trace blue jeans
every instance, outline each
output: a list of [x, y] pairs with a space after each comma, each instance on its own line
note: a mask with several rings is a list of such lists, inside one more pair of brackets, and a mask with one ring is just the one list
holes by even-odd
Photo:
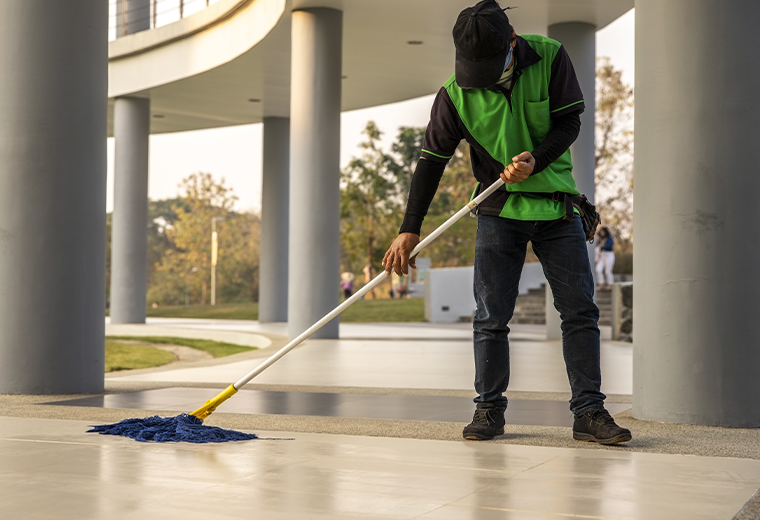
[[510, 373], [508, 326], [513, 314], [528, 241], [532, 242], [534, 252], [539, 259], [554, 296], [554, 303], [561, 316], [563, 353], [572, 394], [569, 407], [574, 414], [580, 415], [601, 405], [606, 397], [601, 391], [599, 312], [593, 299], [594, 283], [580, 217], [576, 215], [572, 221], [524, 221], [480, 215], [477, 232], [474, 275], [474, 290], [477, 307], [474, 322], [475, 389], [479, 395], [474, 402], [491, 403], [504, 410], [508, 399], [503, 394], [507, 389]]

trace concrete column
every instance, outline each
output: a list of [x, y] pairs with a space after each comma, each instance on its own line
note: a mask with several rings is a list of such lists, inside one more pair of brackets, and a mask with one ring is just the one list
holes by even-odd
[[259, 322], [285, 322], [288, 318], [288, 246], [289, 224], [289, 158], [290, 118], [266, 117], [263, 124], [263, 172], [262, 195], [262, 220], [260, 257]]
[[548, 30], [548, 36], [563, 44], [571, 59], [584, 96], [585, 104], [585, 110], [581, 117], [581, 128], [579, 136], [571, 147], [571, 151], [573, 163], [573, 175], [577, 186], [580, 192], [585, 194], [593, 204], [595, 199], [595, 68], [596, 52], [595, 41], [596, 27], [590, 24], [577, 22], [570, 22], [551, 25]]
[[[548, 29], [548, 36], [562, 43], [571, 58], [585, 101], [585, 110], [581, 116], [581, 128], [579, 136], [571, 147], [573, 166], [573, 174], [578, 190], [587, 197], [593, 205], [595, 198], [595, 111], [596, 51], [595, 42], [596, 26], [587, 23], [575, 22], [552, 24]], [[595, 258], [593, 245], [588, 243], [587, 247], [590, 262], [593, 270]]]
[[[340, 202], [339, 179], [342, 42], [342, 12], [333, 9], [317, 8], [292, 12], [290, 198], [288, 333], [292, 337], [302, 332], [333, 309], [339, 303], [339, 208]], [[337, 317], [312, 337], [319, 338], [338, 338]]]
[[[118, 98], [114, 100], [113, 132], [115, 143], [114, 172], [114, 208], [112, 226], [111, 284], [110, 291], [110, 314], [112, 323], [144, 323], [146, 311], [147, 273], [147, 214], [150, 111], [150, 103], [147, 96]], [[151, 0], [117, 0], [117, 37], [150, 29]]]
[[[756, 27], [760, 21], [760, 3], [747, 0], [727, 0], [719, 4], [706, 0], [636, 0], [636, 76], [635, 235], [633, 411], [637, 418], [660, 421], [738, 427], [760, 427], [760, 331], [752, 314], [760, 307], [760, 242], [760, 221], [756, 214], [760, 180], [755, 167], [760, 161], [756, 127], [760, 116], [760, 67], [757, 61]], [[656, 55], [665, 60], [660, 66], [651, 61]]]
[[144, 323], [146, 311], [147, 269], [147, 246], [148, 178], [150, 103], [148, 99], [124, 97], [115, 99], [114, 110], [114, 136], [115, 140], [114, 175], [114, 207], [112, 225], [112, 243], [110, 313], [112, 323]]
[[0, 393], [37, 394], [100, 392], [103, 388], [104, 360], [106, 148], [107, 116], [107, 45], [108, 3], [98, 0], [69, 0], [65, 2], [6, 0], [0, 2], [0, 197]]

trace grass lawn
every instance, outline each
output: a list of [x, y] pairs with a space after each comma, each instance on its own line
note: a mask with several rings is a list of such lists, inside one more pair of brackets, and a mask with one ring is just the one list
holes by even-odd
[[409, 299], [394, 299], [360, 300], [343, 312], [340, 318], [342, 322], [349, 323], [405, 322], [424, 322], [424, 299], [420, 298], [411, 298]]
[[[360, 300], [343, 312], [340, 320], [345, 323], [358, 322], [424, 322], [424, 299], [420, 298], [413, 299], [396, 299]], [[219, 304], [215, 306], [205, 305], [194, 305], [166, 306], [148, 309], [148, 316], [155, 317], [173, 317], [258, 320], [258, 303], [233, 303], [231, 304]]]
[[107, 338], [105, 344], [105, 372], [155, 367], [167, 364], [177, 360], [172, 353], [163, 351], [146, 344], [129, 344]]
[[258, 320], [258, 310], [259, 304], [255, 302], [249, 302], [247, 303], [224, 303], [213, 306], [209, 305], [188, 305], [162, 306], [155, 308], [148, 307], [147, 312], [148, 317], [198, 318], [225, 319]]
[[249, 351], [253, 348], [233, 344], [201, 339], [193, 339], [170, 337], [164, 337], [108, 336], [106, 340], [106, 372], [154, 367], [167, 364], [177, 360], [173, 354], [153, 347], [152, 345], [161, 344], [179, 345], [193, 348], [207, 352], [216, 358], [227, 356], [241, 352]]
[[202, 339], [195, 339], [172, 337], [136, 336], [110, 336], [106, 339], [137, 341], [148, 344], [169, 344], [189, 347], [204, 351], [212, 355], [214, 358], [223, 357], [252, 350], [254, 348], [234, 344]]

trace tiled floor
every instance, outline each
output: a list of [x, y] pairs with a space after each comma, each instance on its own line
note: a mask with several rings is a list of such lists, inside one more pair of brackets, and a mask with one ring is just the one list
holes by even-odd
[[[338, 417], [457, 422], [470, 422], [475, 407], [471, 398], [436, 396], [298, 392], [242, 390], [223, 404], [220, 410], [229, 413], [306, 415]], [[167, 388], [70, 400], [53, 403], [65, 406], [87, 406], [113, 408], [164, 410], [190, 412], [218, 394], [220, 390], [195, 388]], [[509, 403], [509, 410], [505, 417], [507, 424], [543, 426], [572, 426], [573, 420], [566, 401], [524, 400], [512, 399]], [[613, 415], [631, 406], [607, 403], [606, 407]]]
[[[447, 323], [407, 322], [409, 323], [340, 323], [340, 339], [381, 339], [412, 340], [417, 339], [472, 340], [472, 323]], [[281, 336], [288, 336], [287, 323], [280, 322], [268, 323], [246, 320], [226, 320], [183, 318], [146, 318], [146, 324], [150, 327], [159, 328], [164, 327], [192, 329], [235, 331]], [[545, 338], [545, 327], [541, 325], [516, 324], [511, 326], [510, 338], [518, 340], [541, 340]], [[610, 327], [600, 326], [602, 340], [608, 340], [611, 333]], [[105, 324], [110, 324], [110, 320], [107, 316]]]
[[[391, 519], [464, 520], [518, 519], [522, 520], [601, 519], [683, 520], [730, 519], [760, 486], [760, 461], [593, 450], [581, 450], [474, 443], [311, 434], [286, 434], [295, 440], [262, 440], [214, 445], [166, 444], [142, 444], [123, 438], [85, 434], [85, 422], [41, 419], [0, 418], [0, 483], [3, 517], [25, 519], [223, 519]], [[276, 436], [278, 432], [258, 432]]]
[[[587, 449], [522, 446], [501, 443], [423, 440], [386, 437], [255, 431], [263, 437], [285, 437], [293, 440], [260, 440], [212, 445], [140, 443], [124, 438], [84, 433], [90, 424], [83, 421], [0, 417], [0, 518], [57, 520], [158, 518], [172, 520], [244, 519], [287, 520], [313, 519], [538, 520], [587, 519], [684, 520], [731, 519], [760, 487], [760, 460], [639, 453], [612, 448]], [[347, 393], [242, 391], [223, 405], [225, 412], [311, 414], [333, 417], [405, 419], [411, 399], [415, 410], [425, 410], [427, 420], [468, 421], [473, 407], [469, 398], [351, 392], [351, 387], [455, 389], [472, 391], [473, 377], [471, 335], [468, 325], [434, 326], [422, 324], [369, 325], [353, 324], [341, 326], [341, 340], [312, 341], [293, 351], [255, 379], [255, 383], [344, 388]], [[563, 392], [569, 391], [560, 342], [545, 341], [536, 327], [516, 329], [511, 341], [512, 373], [510, 391]], [[143, 391], [85, 399], [72, 405], [191, 411], [220, 390], [182, 387]], [[108, 376], [123, 381], [204, 382], [231, 384], [264, 360], [248, 359], [227, 364]], [[606, 341], [602, 345], [603, 391], [609, 394], [631, 394], [631, 345]], [[513, 424], [567, 426], [569, 417], [566, 401], [512, 400], [507, 418]], [[146, 331], [176, 327], [260, 334], [284, 334], [284, 325], [196, 320], [152, 320]]]
[[[256, 383], [293, 385], [398, 388], [420, 388], [473, 390], [474, 366], [471, 340], [423, 340], [407, 341], [382, 339], [378, 340], [310, 340], [291, 352], [254, 379]], [[523, 340], [510, 342], [511, 374], [509, 389], [513, 391], [570, 392], [560, 341]], [[108, 377], [129, 381], [147, 381], [233, 383], [258, 366], [263, 359], [249, 359], [242, 361], [208, 367], [190, 368], [132, 375], [113, 374]], [[605, 342], [602, 346], [602, 391], [609, 394], [630, 394], [632, 389], [632, 349], [629, 343]]]

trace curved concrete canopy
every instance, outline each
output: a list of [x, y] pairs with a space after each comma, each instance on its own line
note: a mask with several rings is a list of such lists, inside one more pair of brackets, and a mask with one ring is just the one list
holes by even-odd
[[285, 12], [286, 0], [222, 0], [196, 14], [162, 27], [143, 31], [119, 38], [109, 43], [109, 97], [123, 96], [186, 79], [219, 67], [241, 56], [253, 48], [278, 24]]
[[[206, 37], [206, 31], [228, 31], [227, 37], [235, 41], [240, 49], [250, 45], [236, 57], [220, 56], [218, 66], [208, 66], [213, 60], [207, 59], [205, 72], [189, 71], [185, 77], [177, 73], [176, 62], [165, 68], [174, 72], [161, 81], [152, 76], [150, 85], [138, 86], [134, 73], [130, 80], [132, 87], [125, 88], [112, 72], [110, 95], [150, 93], [152, 114], [151, 133], [159, 133], [256, 123], [269, 116], [289, 117], [290, 100], [290, 14], [293, 10], [321, 7], [338, 9], [344, 12], [342, 111], [350, 110], [396, 102], [434, 93], [453, 71], [454, 51], [451, 29], [459, 11], [475, 1], [468, 0], [286, 0], [234, 0], [218, 3], [217, 14], [237, 8], [224, 22], [210, 24], [207, 30], [193, 18], [205, 14], [199, 13], [182, 21], [196, 31], [185, 38], [186, 52], [198, 52], [198, 39]], [[517, 32], [546, 34], [549, 25], [565, 22], [584, 22], [602, 28], [632, 8], [635, 0], [531, 0], [508, 13]], [[112, 42], [110, 68], [116, 67], [121, 59], [116, 57], [116, 48], [131, 60], [155, 60], [164, 49], [154, 35], [151, 50], [139, 51], [150, 37], [139, 33], [130, 37], [135, 48], [131, 51], [125, 41]], [[269, 16], [280, 12], [279, 18], [272, 26], [261, 22], [257, 27], [262, 31], [271, 26], [265, 35], [253, 37], [233, 34], [235, 20], [255, 8]], [[172, 25], [161, 28], [174, 31], [174, 39], [166, 45], [182, 43], [181, 31]], [[198, 66], [194, 56], [184, 56], [184, 64]]]

